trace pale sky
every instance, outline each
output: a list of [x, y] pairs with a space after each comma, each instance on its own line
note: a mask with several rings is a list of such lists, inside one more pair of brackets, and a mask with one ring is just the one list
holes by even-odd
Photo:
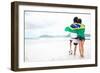
[[90, 16], [92, 15], [88, 14], [76, 14], [64, 13], [60, 13], [46, 12], [25, 12], [25, 37], [29, 37], [27, 38], [32, 37], [30, 38], [35, 37], [39, 37], [39, 36], [44, 34], [45, 35], [66, 35], [69, 33], [64, 31], [64, 30], [66, 26], [68, 26], [73, 23], [73, 18], [76, 16], [82, 19], [82, 23], [85, 24], [86, 29], [85, 33], [88, 34], [89, 34], [90, 30], [90, 23], [91, 25], [90, 21], [91, 23], [90, 19], [91, 20]]

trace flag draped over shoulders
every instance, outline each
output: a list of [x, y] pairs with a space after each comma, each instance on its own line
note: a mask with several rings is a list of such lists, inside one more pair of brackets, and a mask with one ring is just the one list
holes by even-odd
[[77, 35], [77, 36], [81, 37], [85, 37], [84, 33], [85, 31], [85, 25], [84, 24], [80, 24], [80, 28], [73, 28], [70, 26], [66, 27], [65, 30], [67, 32], [76, 33]]

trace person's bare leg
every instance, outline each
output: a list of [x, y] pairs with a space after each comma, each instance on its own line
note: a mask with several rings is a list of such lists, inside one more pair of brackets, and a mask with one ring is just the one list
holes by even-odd
[[82, 40], [82, 42], [81, 46], [82, 46], [81, 50], [82, 52], [81, 57], [84, 57], [84, 40]]
[[72, 40], [70, 40], [70, 48], [69, 55], [72, 55]]
[[72, 44], [72, 40], [70, 40], [70, 49], [71, 51]]
[[79, 49], [80, 55], [82, 58], [82, 41], [79, 41]]
[[75, 45], [74, 51], [74, 55], [76, 55], [76, 53], [77, 45]]

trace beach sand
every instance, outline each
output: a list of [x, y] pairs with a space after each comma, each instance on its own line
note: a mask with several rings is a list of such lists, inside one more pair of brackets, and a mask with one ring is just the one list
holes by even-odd
[[[69, 50], [70, 48], [69, 43], [69, 39], [67, 38], [42, 38], [38, 39], [25, 39], [25, 62], [42, 62], [43, 60], [43, 62], [47, 61], [45, 62], [50, 61], [57, 61], [72, 60], [77, 60], [81, 59], [79, 52], [79, 48], [77, 47], [76, 55], [74, 57], [74, 54], [70, 55], [69, 54]], [[90, 40], [85, 40], [84, 47], [84, 59], [90, 59], [91, 57], [91, 49]], [[72, 47], [72, 51], [74, 48], [74, 44]]]

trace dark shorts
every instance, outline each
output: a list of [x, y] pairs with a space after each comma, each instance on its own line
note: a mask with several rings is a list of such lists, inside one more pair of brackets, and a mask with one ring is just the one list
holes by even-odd
[[85, 40], [85, 37], [77, 37], [78, 40]]
[[78, 43], [73, 43], [74, 45], [78, 45]]
[[69, 41], [72, 43], [72, 40]]

